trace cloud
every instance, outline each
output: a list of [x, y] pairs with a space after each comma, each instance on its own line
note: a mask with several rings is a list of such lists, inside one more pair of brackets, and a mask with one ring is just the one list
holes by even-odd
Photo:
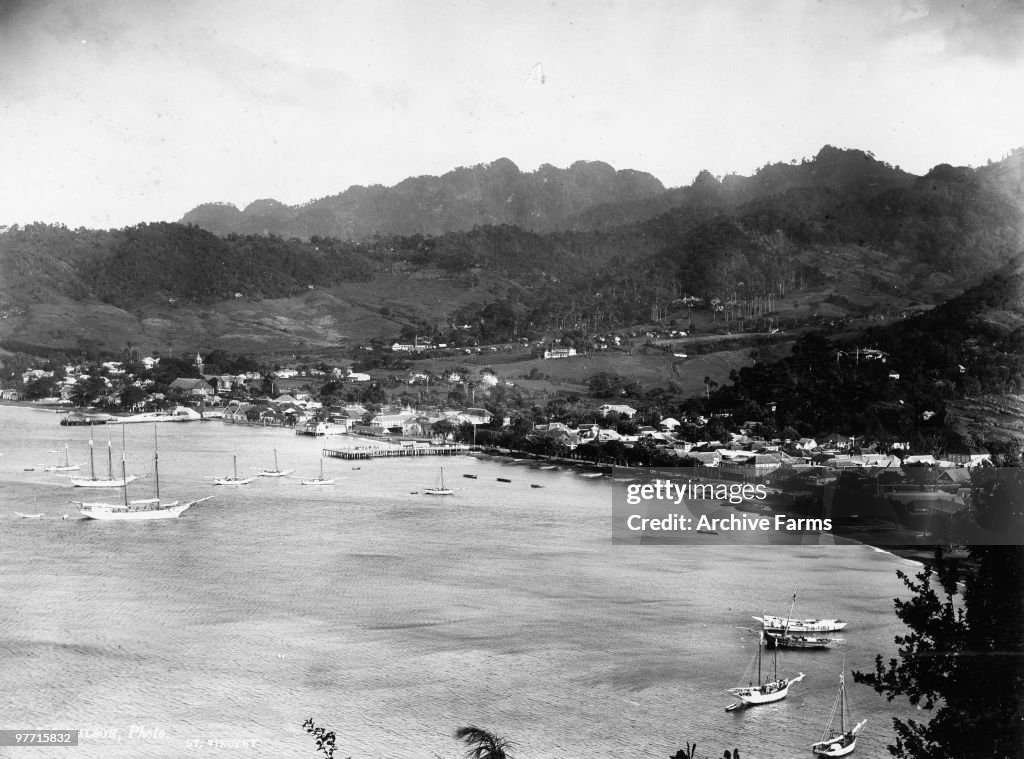
[[937, 33], [944, 44], [944, 52], [956, 57], [971, 56], [1007, 61], [1015, 61], [1024, 58], [1024, 0], [908, 0], [894, 13], [898, 31]]

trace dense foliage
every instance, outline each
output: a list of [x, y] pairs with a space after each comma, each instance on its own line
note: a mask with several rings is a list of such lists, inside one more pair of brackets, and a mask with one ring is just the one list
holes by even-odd
[[[742, 368], [734, 376], [735, 383], [712, 394], [713, 403], [731, 409], [746, 403], [762, 409], [775, 401], [774, 423], [779, 427], [788, 425], [806, 436], [837, 430], [884, 440], [910, 441], [916, 450], [935, 448], [949, 432], [944, 426], [944, 409], [950, 401], [982, 393], [1013, 393], [1024, 387], [1024, 367], [1019, 359], [1024, 352], [1024, 276], [1019, 265], [996, 274], [977, 287], [925, 314], [864, 333], [853, 339], [830, 340], [815, 332], [802, 337], [785, 360]], [[886, 360], [869, 357], [864, 348], [883, 351]]]
[[[897, 739], [889, 748], [891, 755], [905, 759], [946, 759], [953, 756], [1015, 759], [1024, 745], [1024, 598], [1020, 592], [1024, 573], [1024, 550], [1019, 546], [980, 546], [969, 549], [974, 571], [966, 573], [938, 551], [934, 568], [928, 567], [916, 575], [916, 582], [900, 571], [899, 576], [914, 595], [908, 600], [895, 599], [896, 614], [911, 631], [896, 638], [900, 656], [885, 663], [878, 655], [874, 673], [854, 672], [855, 681], [866, 683], [891, 699], [904, 695], [914, 705], [934, 712], [927, 723], [893, 718]], [[964, 580], [962, 603], [956, 598], [958, 582]]]

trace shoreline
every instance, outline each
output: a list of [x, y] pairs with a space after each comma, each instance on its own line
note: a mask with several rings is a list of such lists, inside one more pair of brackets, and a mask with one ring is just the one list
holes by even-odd
[[[478, 446], [470, 445], [465, 455], [493, 460], [505, 460], [511, 463], [552, 464], [580, 471], [599, 472], [611, 481], [613, 470], [619, 469], [641, 473], [649, 470], [645, 467], [631, 467], [595, 462], [585, 459], [560, 456], [546, 456], [493, 446]], [[863, 532], [827, 532], [830, 536], [863, 545], [924, 567], [933, 565], [935, 552], [940, 546], [936, 544], [927, 545], [885, 544], [872, 541]], [[398, 445], [394, 441], [345, 433], [340, 435], [327, 436], [337, 447], [349, 449], [373, 447], [385, 448]], [[78, 408], [50, 402], [0, 400], [0, 407], [7, 406], [52, 413], [56, 416], [76, 411], [87, 413]], [[229, 423], [217, 416], [194, 421], [219, 421], [245, 428], [253, 426], [267, 429], [272, 426], [255, 423]], [[968, 557], [964, 547], [943, 553], [948, 558], [962, 561]], [[731, 508], [740, 513], [746, 513], [735, 504], [721, 502], [722, 506]], [[769, 506], [771, 516], [789, 513]], [[708, 482], [718, 482], [702, 476]], [[109, 416], [116, 415], [96, 411]]]
[[[879, 544], [868, 539], [864, 533], [859, 531], [831, 531], [826, 533], [836, 539], [864, 546], [916, 564], [922, 567], [934, 565], [936, 549], [943, 547], [938, 544], [925, 545]], [[579, 469], [599, 470], [608, 474], [611, 481], [611, 474], [614, 469], [622, 469], [640, 472], [647, 471], [647, 468], [600, 464], [580, 459], [573, 459], [562, 457], [546, 457], [533, 454], [525, 454], [518, 456], [510, 449], [493, 448], [477, 451], [472, 454], [494, 460], [509, 459], [516, 462], [553, 463]], [[966, 548], [959, 547], [943, 553], [946, 558], [963, 561], [968, 558]], [[722, 500], [719, 505], [732, 509], [741, 514], [747, 513], [742, 509], [738, 508], [739, 504], [730, 504]], [[778, 514], [789, 515], [787, 511], [774, 509], [769, 506], [771, 517]]]

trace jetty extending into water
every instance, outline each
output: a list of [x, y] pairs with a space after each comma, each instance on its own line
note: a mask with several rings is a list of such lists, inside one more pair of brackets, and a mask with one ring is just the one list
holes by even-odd
[[465, 454], [473, 450], [472, 446], [464, 444], [449, 444], [439, 445], [417, 444], [381, 445], [374, 445], [356, 446], [336, 449], [324, 448], [322, 452], [325, 457], [339, 458], [345, 460], [363, 460], [375, 458], [407, 457], [414, 456], [448, 456]]

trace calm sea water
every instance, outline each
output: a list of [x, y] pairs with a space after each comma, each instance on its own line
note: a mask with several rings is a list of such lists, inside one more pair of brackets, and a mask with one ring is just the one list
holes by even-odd
[[[894, 572], [916, 565], [864, 546], [611, 546], [609, 481], [583, 479], [571, 471], [537, 471], [524, 462], [434, 458], [324, 463], [334, 487], [302, 487], [297, 479], [262, 479], [240, 489], [212, 486], [212, 477], [230, 473], [234, 453], [241, 473], [278, 464], [303, 476], [318, 475], [320, 439], [294, 436], [290, 431], [229, 426], [218, 421], [159, 425], [161, 496], [182, 499], [216, 495], [175, 520], [147, 523], [103, 523], [78, 519], [69, 499], [83, 497], [64, 477], [41, 470], [69, 440], [72, 460], [88, 471], [88, 428], [61, 428], [52, 412], [0, 406], [0, 728], [75, 728], [87, 731], [74, 757], [313, 757], [313, 742], [300, 727], [308, 715], [338, 732], [339, 757], [458, 757], [452, 731], [472, 723], [513, 739], [518, 757], [667, 757], [690, 740], [714, 757], [737, 745], [745, 758], [808, 756], [827, 719], [844, 659], [849, 669], [870, 669], [876, 654], [895, 655], [893, 637], [903, 629], [892, 613], [892, 598], [904, 592]], [[728, 714], [723, 711], [756, 650], [755, 638], [743, 630], [761, 610], [783, 614], [795, 589], [801, 594], [797, 613], [850, 619], [844, 646], [828, 651], [781, 654], [780, 673], [808, 675], [782, 703]], [[850, 687], [855, 717], [870, 719], [855, 756], [886, 757], [892, 717], [912, 714], [860, 685]], [[129, 473], [152, 472], [153, 425], [126, 426]], [[456, 496], [436, 499], [409, 492], [433, 484], [442, 462]], [[0, 748], [0, 756], [53, 757], [58, 749]], [[105, 472], [107, 428], [96, 428], [98, 465]], [[132, 498], [153, 495], [152, 476], [129, 486]], [[18, 519], [12, 512], [45, 513], [45, 520]], [[116, 450], [120, 449], [120, 428], [112, 427]]]

